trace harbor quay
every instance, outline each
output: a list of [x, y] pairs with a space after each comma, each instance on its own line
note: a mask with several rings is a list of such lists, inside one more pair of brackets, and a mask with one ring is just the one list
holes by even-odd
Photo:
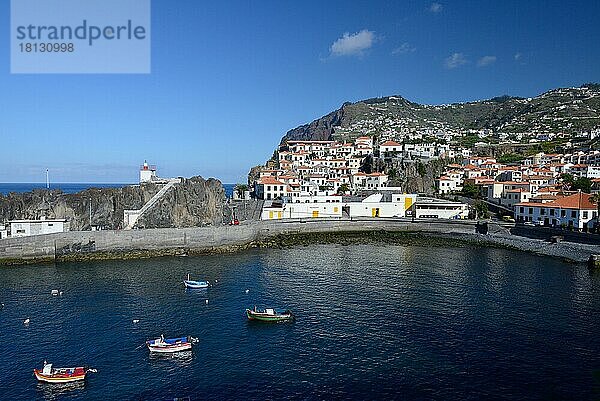
[[600, 245], [563, 241], [553, 241], [537, 234], [532, 226], [530, 235], [520, 228], [517, 235], [512, 233], [516, 227], [496, 222], [479, 222], [471, 220], [437, 220], [413, 222], [409, 219], [379, 219], [363, 218], [348, 220], [324, 220], [257, 221], [235, 226], [213, 226], [190, 228], [171, 228], [136, 230], [73, 231], [26, 237], [8, 238], [0, 241], [0, 265], [11, 265], [79, 260], [128, 259], [230, 252], [257, 247], [273, 247], [324, 242], [353, 243], [369, 241], [398, 242], [409, 240], [413, 244], [429, 245], [433, 239], [452, 244], [457, 242], [516, 249], [576, 262], [586, 262], [594, 255], [600, 255]]

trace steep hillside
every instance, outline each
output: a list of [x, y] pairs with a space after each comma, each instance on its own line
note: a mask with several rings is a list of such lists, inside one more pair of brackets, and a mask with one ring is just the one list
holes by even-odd
[[482, 101], [442, 105], [424, 105], [411, 102], [399, 96], [393, 96], [370, 99], [353, 103], [346, 103], [339, 109], [310, 123], [288, 131], [282, 140], [324, 140], [328, 139], [351, 140], [361, 135], [376, 135], [384, 131], [443, 130], [453, 132], [460, 132], [472, 129], [487, 129], [504, 132], [557, 132], [574, 133], [595, 128], [600, 126], [600, 84], [587, 84], [577, 88], [564, 88], [552, 90], [533, 98], [522, 98], [503, 96]]

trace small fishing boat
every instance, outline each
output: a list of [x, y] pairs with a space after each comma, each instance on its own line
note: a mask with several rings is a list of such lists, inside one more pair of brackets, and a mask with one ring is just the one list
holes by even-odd
[[249, 320], [254, 320], [268, 322], [277, 322], [290, 321], [294, 319], [293, 313], [289, 310], [283, 311], [284, 312], [277, 311], [271, 308], [262, 309], [258, 309], [255, 305], [252, 310], [246, 308], [246, 313]]
[[45, 360], [42, 370], [34, 369], [34, 375], [38, 381], [50, 383], [69, 383], [84, 380], [88, 372], [96, 372], [96, 370], [83, 367], [61, 368], [53, 368], [52, 364], [48, 364]]
[[193, 289], [198, 289], [205, 288], [209, 287], [210, 283], [207, 281], [196, 281], [190, 280], [190, 275], [188, 274], [187, 278], [188, 279], [183, 281], [184, 284], [186, 288]]
[[146, 344], [150, 351], [150, 352], [163, 353], [173, 353], [177, 352], [190, 350], [195, 343], [198, 342], [198, 339], [190, 336], [186, 337], [174, 338], [170, 339], [166, 339], [161, 334], [161, 337], [153, 340], [146, 341]]

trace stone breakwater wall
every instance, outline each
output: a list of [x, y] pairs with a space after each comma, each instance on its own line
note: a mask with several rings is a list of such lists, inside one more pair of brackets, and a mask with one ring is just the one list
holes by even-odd
[[325, 242], [347, 243], [367, 241], [398, 243], [409, 241], [414, 244], [429, 245], [434, 241], [469, 243], [517, 249], [579, 262], [586, 262], [592, 254], [600, 254], [600, 246], [565, 242], [555, 243], [545, 240], [527, 238], [511, 234], [508, 228], [491, 223], [486, 234], [477, 233], [477, 224], [472, 221], [416, 221], [389, 219], [360, 219], [356, 220], [324, 220], [273, 222], [260, 221], [236, 226], [217, 226], [176, 229], [172, 228], [122, 231], [80, 231], [0, 240], [0, 265], [77, 260], [141, 258], [173, 255], [229, 252], [252, 247], [288, 246], [292, 245]]

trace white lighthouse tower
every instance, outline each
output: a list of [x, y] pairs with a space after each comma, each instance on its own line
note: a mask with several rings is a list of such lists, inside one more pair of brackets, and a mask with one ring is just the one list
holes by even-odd
[[140, 168], [140, 184], [145, 183], [156, 181], [158, 179], [157, 177], [156, 170], [156, 166], [154, 166], [148, 165], [147, 161], [144, 161], [144, 163]]

